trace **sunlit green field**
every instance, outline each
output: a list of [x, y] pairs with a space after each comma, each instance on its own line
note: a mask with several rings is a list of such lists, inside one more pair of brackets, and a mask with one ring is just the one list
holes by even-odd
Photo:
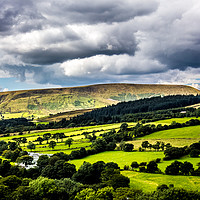
[[[84, 132], [90, 132], [91, 135], [93, 131], [98, 131], [94, 134], [97, 136], [110, 130], [114, 129], [118, 130], [121, 125], [121, 123], [117, 123], [115, 124], [111, 124], [92, 126], [83, 127], [71, 128], [63, 129], [36, 131], [32, 131], [31, 133], [27, 133], [22, 135], [19, 135], [16, 133], [10, 136], [6, 137], [1, 137], [1, 140], [7, 141], [5, 142], [11, 141], [15, 138], [26, 137], [27, 139], [27, 143], [25, 144], [20, 144], [23, 149], [23, 150], [30, 151], [30, 150], [26, 148], [28, 142], [32, 142], [36, 144], [36, 148], [32, 151], [36, 152], [47, 153], [56, 153], [62, 151], [66, 153], [71, 153], [72, 150], [76, 150], [81, 148], [82, 147], [89, 148], [91, 144], [92, 143], [88, 141], [90, 140], [85, 140], [85, 136], [81, 134]], [[49, 139], [49, 143], [52, 140], [57, 142], [57, 144], [54, 149], [50, 149], [47, 143], [47, 141], [43, 141], [41, 146], [40, 144], [39, 146], [39, 142], [34, 141], [39, 137], [41, 137], [46, 133], [51, 133], [51, 135], [58, 133], [64, 133], [67, 138], [65, 138], [61, 141], [59, 138], [58, 142], [54, 139], [53, 138]], [[68, 137], [71, 137], [74, 141], [71, 146], [70, 148], [64, 144]], [[128, 122], [129, 126], [133, 126], [136, 124], [134, 123], [129, 123]]]
[[[135, 161], [139, 163], [144, 162], [148, 162], [156, 159], [159, 158], [163, 159], [164, 158], [164, 154], [162, 151], [156, 152], [148, 152], [150, 151], [144, 152], [132, 152], [114, 151], [106, 151], [108, 152], [103, 152], [98, 154], [92, 155], [82, 159], [75, 160], [69, 161], [72, 163], [76, 165], [78, 169], [81, 165], [82, 165], [84, 161], [92, 163], [94, 163], [97, 161], [104, 161], [105, 163], [110, 162], [114, 162], [118, 164], [121, 169], [123, 169], [125, 165], [130, 166], [133, 161]], [[200, 162], [200, 159], [198, 158], [197, 158], [184, 157], [180, 159], [177, 159], [178, 161], [183, 162], [187, 161], [192, 163], [195, 168], [197, 168], [197, 163]], [[168, 161], [162, 161], [158, 164], [159, 170], [160, 168], [162, 172], [164, 172], [166, 167], [171, 164], [175, 160], [172, 160]]]
[[199, 138], [200, 140], [200, 126], [191, 126], [189, 127], [179, 128], [167, 130], [159, 131], [145, 136], [141, 138], [143, 139], [157, 139], [174, 138]]
[[36, 119], [37, 118], [44, 117], [44, 115], [40, 114], [34, 114], [26, 112], [22, 112], [20, 113], [3, 113], [2, 115], [4, 118], [5, 119], [17, 118], [21, 118], [22, 117], [31, 119], [32, 118]]
[[160, 120], [152, 123], [157, 124], [165, 124], [169, 125], [174, 121], [178, 123], [185, 123], [185, 122], [190, 120], [193, 119], [200, 119], [200, 118], [194, 117], [187, 117], [183, 118], [174, 118], [162, 120]]
[[[89, 156], [82, 159], [74, 160], [69, 162], [75, 164], [77, 169], [82, 165], [84, 161], [92, 163], [99, 161], [110, 162], [116, 162], [122, 170], [126, 164], [126, 166], [130, 166], [133, 161], [137, 161], [139, 163], [144, 162], [148, 162], [155, 159], [159, 158], [163, 159], [165, 154], [161, 151], [153, 151], [137, 152], [143, 141], [147, 140], [153, 144], [157, 141], [168, 143], [170, 143], [174, 146], [184, 146], [189, 145], [200, 140], [200, 126], [192, 126], [189, 127], [160, 131], [129, 142], [134, 144], [134, 152], [110, 151], [104, 152], [94, 155]], [[94, 134], [98, 136], [103, 133], [108, 131], [114, 129], [118, 130], [122, 123], [115, 123], [117, 124], [112, 124], [93, 126], [72, 128], [52, 130], [34, 131], [28, 134], [21, 135], [15, 134], [8, 137], [1, 137], [1, 140], [10, 141], [14, 138], [22, 137], [26, 137], [28, 142], [34, 142], [37, 148], [32, 151], [46, 154], [52, 154], [57, 153], [61, 151], [68, 154], [72, 151], [80, 149], [81, 147], [90, 148], [91, 142], [82, 135], [83, 132], [90, 132], [91, 135], [93, 131], [99, 131]], [[175, 187], [181, 187], [185, 188], [189, 190], [200, 190], [200, 180], [198, 177], [186, 176], [169, 176], [161, 174], [156, 174], [142, 173], [131, 171], [122, 171], [122, 174], [129, 177], [131, 181], [130, 186], [136, 188], [141, 189], [145, 191], [151, 191], [155, 190], [158, 185], [163, 184], [174, 184]], [[47, 141], [43, 141], [41, 146], [40, 144], [34, 141], [40, 136], [41, 137], [46, 133], [51, 133], [52, 135], [56, 133], [65, 133], [66, 136], [73, 138], [73, 142], [70, 148], [64, 144], [66, 139], [69, 139], [64, 137], [63, 142], [59, 139], [54, 149], [49, 148]], [[181, 123], [188, 121], [193, 118], [172, 118], [174, 119], [162, 120], [152, 123], [155, 124], [170, 124], [174, 121]], [[191, 158], [187, 156], [177, 160], [182, 162], [187, 161], [192, 163], [195, 169], [197, 165], [200, 161], [200, 158]], [[175, 160], [167, 161], [162, 161], [158, 165], [159, 169], [164, 172], [167, 166], [171, 164]], [[24, 144], [20, 144], [23, 149], [27, 151], [31, 151], [26, 147], [28, 143]], [[133, 126], [137, 123], [128, 123], [129, 127]], [[52, 140], [57, 141], [54, 139], [50, 139], [49, 142]]]
[[138, 150], [141, 145], [143, 141], [147, 141], [152, 144], [154, 144], [158, 141], [160, 142], [164, 142], [165, 144], [169, 143], [173, 146], [180, 147], [188, 146], [192, 144], [193, 143], [199, 142], [200, 140], [199, 138], [171, 138], [167, 139], [169, 138], [160, 139], [154, 138], [156, 139], [147, 139], [146, 137], [146, 139], [142, 137], [143, 138], [139, 138], [136, 140], [131, 141], [128, 143], [132, 143], [134, 145], [134, 149]]
[[164, 156], [163, 152], [133, 152], [115, 151], [106, 151], [108, 152], [103, 152], [98, 154], [92, 155], [82, 159], [75, 160], [69, 161], [72, 163], [76, 165], [78, 169], [81, 166], [84, 161], [88, 162], [93, 163], [97, 161], [111, 162], [115, 162], [118, 163], [119, 166], [122, 170], [125, 164], [130, 166], [133, 161], [142, 162], [148, 162], [157, 158], [163, 158]]
[[141, 189], [146, 192], [151, 192], [155, 190], [156, 190], [157, 186], [163, 184], [168, 184], [166, 185], [173, 184], [174, 184], [175, 187], [180, 187], [189, 190], [199, 190], [200, 192], [200, 178], [197, 176], [174, 176], [158, 174], [145, 173], [141, 173], [130, 171], [122, 171], [121, 173], [126, 176], [130, 178], [130, 186], [134, 188]]

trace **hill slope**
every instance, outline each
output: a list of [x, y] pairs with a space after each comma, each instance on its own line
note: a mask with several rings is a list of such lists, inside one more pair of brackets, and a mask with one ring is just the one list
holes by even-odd
[[94, 85], [77, 87], [63, 88], [49, 89], [27, 90], [18, 91], [2, 92], [0, 94], [0, 109], [1, 113], [9, 112], [10, 113], [27, 112], [34, 113], [47, 114], [52, 113], [65, 112], [70, 110], [74, 110], [96, 108], [102, 107], [108, 105], [117, 103], [121, 101], [127, 101], [134, 100], [156, 96], [161, 96], [180, 94], [188, 95], [189, 94], [200, 94], [200, 91], [194, 88], [188, 86], [178, 85], [167, 85], [133, 84], [101, 84], [99, 85]]

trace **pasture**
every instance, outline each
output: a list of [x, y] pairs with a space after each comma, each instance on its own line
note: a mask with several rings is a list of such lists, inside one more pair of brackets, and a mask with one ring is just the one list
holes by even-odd
[[189, 127], [179, 128], [167, 130], [159, 131], [145, 136], [141, 138], [143, 139], [170, 139], [177, 138], [175, 139], [182, 138], [195, 138], [200, 139], [200, 126], [191, 126]]
[[175, 176], [158, 174], [144, 173], [140, 173], [132, 171], [122, 171], [121, 173], [125, 176], [129, 177], [130, 179], [130, 186], [137, 189], [141, 189], [145, 192], [151, 192], [155, 190], [156, 190], [157, 186], [163, 184], [168, 184], [166, 185], [172, 184], [176, 187], [183, 188], [189, 190], [194, 190], [192, 191], [200, 190], [200, 181], [199, 177], [195, 176]]

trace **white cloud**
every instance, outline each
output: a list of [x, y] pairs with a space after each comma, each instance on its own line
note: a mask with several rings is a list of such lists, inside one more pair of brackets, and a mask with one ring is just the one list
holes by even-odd
[[51, 0], [35, 1], [18, 0], [14, 1], [10, 0], [4, 0], [0, 2], [1, 9], [0, 14], [0, 78], [7, 77], [16, 77], [21, 80], [41, 85], [45, 87], [56, 85], [57, 86], [68, 85], [100, 83], [101, 82], [117, 82], [163, 83], [186, 84], [199, 84], [200, 52], [200, 30], [199, 26], [200, 12], [200, 2], [197, 0], [165, 0], [161, 1], [155, 0], [117, 0], [114, 2], [111, 0], [97, 0], [93, 1], [85, 0], [80, 1], [74, 0], [61, 0], [55, 1]]
[[3, 91], [4, 92], [6, 92], [10, 90], [8, 88], [4, 88]]

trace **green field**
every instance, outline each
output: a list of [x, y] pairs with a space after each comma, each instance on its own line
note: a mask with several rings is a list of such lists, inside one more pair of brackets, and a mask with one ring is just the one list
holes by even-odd
[[193, 119], [200, 119], [200, 118], [196, 117], [186, 117], [182, 118], [174, 118], [162, 120], [160, 120], [152, 123], [157, 125], [158, 124], [165, 124], [169, 125], [173, 122], [176, 121], [174, 122], [181, 123], [185, 123], [185, 122], [190, 120]]
[[[82, 127], [72, 128], [62, 129], [38, 131], [33, 131], [30, 133], [26, 133], [22, 135], [18, 135], [17, 133], [13, 134], [10, 135], [12, 136], [5, 137], [1, 137], [1, 140], [3, 140], [7, 142], [10, 141], [15, 138], [26, 137], [27, 139], [27, 143], [25, 144], [20, 144], [23, 149], [23, 150], [30, 151], [30, 150], [26, 148], [28, 142], [34, 142], [36, 145], [36, 149], [33, 150], [33, 152], [48, 153], [52, 154], [55, 153], [62, 151], [69, 154], [73, 150], [77, 150], [83, 147], [89, 148], [90, 144], [92, 143], [88, 141], [90, 140], [85, 140], [85, 136], [81, 134], [84, 132], [89, 132], [91, 135], [93, 131], [97, 131], [94, 135], [98, 136], [103, 133], [108, 131], [114, 129], [118, 130], [121, 125], [121, 123], [117, 123], [115, 124], [111, 124], [92, 126]], [[35, 141], [38, 137], [42, 137], [45, 133], [51, 133], [52, 135], [58, 133], [64, 133], [65, 135], [66, 136], [71, 137], [74, 141], [70, 148], [69, 147], [64, 145], [65, 140], [67, 140], [67, 138], [63, 138], [63, 142], [59, 139], [56, 146], [53, 150], [49, 148], [47, 142], [45, 141], [42, 142], [42, 145], [39, 145], [39, 142], [35, 142]], [[133, 126], [136, 124], [134, 123], [129, 123], [128, 122], [129, 126]], [[50, 142], [51, 140], [56, 141], [56, 140], [52, 138], [48, 141]]]
[[159, 131], [145, 136], [141, 138], [143, 139], [159, 139], [180, 138], [199, 138], [200, 141], [200, 126], [191, 126], [189, 127], [179, 128], [167, 130]]
[[108, 152], [103, 152], [98, 154], [92, 155], [82, 159], [75, 160], [69, 161], [72, 163], [76, 165], [78, 169], [81, 165], [82, 165], [84, 161], [92, 163], [99, 161], [104, 161], [105, 163], [110, 162], [114, 162], [118, 163], [119, 166], [122, 170], [125, 164], [130, 166], [130, 165], [133, 161], [142, 162], [148, 162], [157, 158], [163, 158], [164, 156], [163, 152], [132, 152], [114, 151], [106, 151]]
[[[180, 128], [156, 132], [150, 135], [145, 136], [134, 140], [129, 142], [134, 144], [134, 152], [110, 151], [104, 152], [94, 155], [89, 156], [82, 159], [74, 160], [69, 162], [75, 164], [77, 169], [82, 165], [84, 161], [92, 163], [99, 161], [110, 162], [114, 162], [118, 164], [121, 169], [123, 169], [125, 165], [130, 166], [133, 161], [137, 161], [139, 163], [144, 162], [148, 162], [156, 159], [161, 157], [161, 161], [158, 165], [159, 169], [164, 172], [167, 166], [171, 164], [175, 160], [167, 161], [163, 161], [164, 155], [162, 151], [153, 151], [148, 150], [144, 152], [137, 151], [141, 145], [143, 141], [147, 140], [153, 144], [157, 141], [168, 143], [170, 143], [174, 146], [182, 146], [189, 145], [200, 140], [200, 126], [192, 126], [190, 127]], [[36, 149], [33, 151], [45, 154], [52, 154], [62, 152], [69, 154], [73, 151], [85, 146], [86, 150], [90, 148], [91, 142], [82, 135], [83, 132], [90, 132], [91, 135], [93, 131], [99, 131], [95, 133], [97, 137], [98, 136], [103, 133], [108, 131], [114, 129], [118, 130], [122, 123], [115, 123], [117, 124], [112, 124], [93, 126], [72, 128], [52, 130], [36, 131], [22, 135], [15, 134], [8, 137], [2, 137], [1, 140], [5, 140], [7, 142], [13, 140], [11, 138], [26, 137], [29, 143], [29, 141], [36, 143]], [[174, 184], [175, 187], [180, 187], [191, 190], [200, 190], [200, 181], [198, 177], [190, 176], [171, 176], [160, 174], [153, 174], [136, 172], [131, 170], [129, 171], [122, 171], [122, 174], [129, 177], [131, 181], [130, 186], [148, 192], [155, 190], [158, 185], [163, 184]], [[65, 135], [71, 137], [74, 141], [70, 148], [63, 144], [67, 138], [64, 138], [62, 143], [60, 139], [56, 146], [53, 150], [49, 148], [47, 142], [45, 141], [40, 145], [36, 142], [34, 142], [40, 135], [41, 138], [44, 133], [49, 133], [53, 134], [58, 133], [65, 133]], [[174, 121], [181, 123], [188, 121], [195, 118], [172, 118], [174, 119], [162, 120], [152, 123], [155, 124], [170, 124]], [[200, 161], [200, 158], [191, 158], [187, 156], [177, 160], [182, 162], [187, 161], [192, 163], [195, 169], [197, 165]], [[22, 149], [30, 151], [26, 148], [27, 143], [25, 144], [21, 144]], [[128, 123], [129, 127], [133, 126], [137, 123]], [[50, 139], [49, 141], [53, 140], [56, 141], [55, 139]]]
[[[162, 151], [156, 152], [148, 152], [150, 151], [144, 152], [132, 152], [114, 151], [106, 151], [108, 152], [104, 152], [89, 156], [85, 158], [69, 161], [72, 163], [76, 165], [78, 169], [81, 165], [82, 165], [84, 161], [92, 163], [94, 163], [97, 161], [104, 161], [105, 163], [110, 162], [114, 162], [118, 164], [121, 169], [126, 165], [130, 166], [133, 161], [137, 161], [138, 163], [145, 162], [149, 163], [148, 162], [157, 159], [155, 158], [159, 158], [163, 159], [164, 158], [164, 154]], [[200, 159], [198, 158], [183, 157], [183, 158], [177, 160], [181, 162], [187, 161], [192, 163], [195, 168], [197, 168], [197, 163], [200, 162]], [[160, 168], [162, 172], [164, 172], [166, 167], [171, 164], [175, 160], [171, 160], [169, 161], [160, 161], [162, 162], [158, 164], [159, 170]]]
[[[156, 190], [157, 186], [163, 184], [174, 184], [175, 187], [179, 187], [184, 188], [188, 190], [200, 190], [200, 181], [199, 177], [193, 176], [173, 176], [160, 174], [142, 173], [129, 170], [127, 171], [122, 171], [121, 173], [126, 176], [130, 178], [130, 186], [138, 189], [142, 189], [145, 192], [150, 192]], [[92, 163], [99, 161], [104, 161], [105, 163], [110, 162], [114, 162], [118, 163], [119, 167], [123, 170], [124, 164], [130, 166], [131, 162], [136, 161], [139, 163], [142, 162], [148, 162], [157, 158], [163, 158], [164, 156], [163, 152], [132, 152], [112, 151], [107, 152], [103, 152], [95, 155], [92, 155], [82, 159], [69, 161], [74, 164], [75, 164], [77, 169], [82, 165], [84, 161]], [[197, 168], [197, 164], [200, 160], [199, 158], [182, 157], [184, 158], [178, 159], [178, 161], [183, 162], [187, 161], [192, 163], [195, 169]], [[159, 169], [164, 173], [166, 167], [175, 161], [173, 160], [169, 161], [162, 161], [158, 165]]]
[[160, 142], [164, 142], [165, 144], [169, 143], [173, 146], [180, 147], [188, 146], [192, 144], [193, 143], [199, 142], [200, 139], [198, 138], [173, 138], [167, 139], [169, 138], [163, 139], [143, 139], [143, 137], [140, 139], [138, 139], [128, 142], [131, 143], [134, 145], [134, 149], [138, 150], [141, 145], [143, 141], [147, 141], [152, 144], [154, 144], [158, 141]]
[[27, 112], [22, 112], [18, 113], [3, 113], [0, 118], [1, 120], [3, 116], [4, 119], [20, 118], [22, 117], [30, 119], [35, 118], [33, 119], [44, 117], [44, 115], [40, 114], [34, 114]]
[[135, 172], [131, 171], [122, 171], [121, 173], [126, 176], [130, 178], [130, 186], [134, 188], [141, 189], [145, 192], [151, 192], [155, 190], [156, 190], [157, 186], [163, 184], [168, 184], [166, 185], [173, 184], [174, 184], [175, 187], [179, 187], [182, 188], [189, 190], [199, 190], [200, 192], [200, 178], [196, 176], [174, 176], [158, 174], [142, 173]]

